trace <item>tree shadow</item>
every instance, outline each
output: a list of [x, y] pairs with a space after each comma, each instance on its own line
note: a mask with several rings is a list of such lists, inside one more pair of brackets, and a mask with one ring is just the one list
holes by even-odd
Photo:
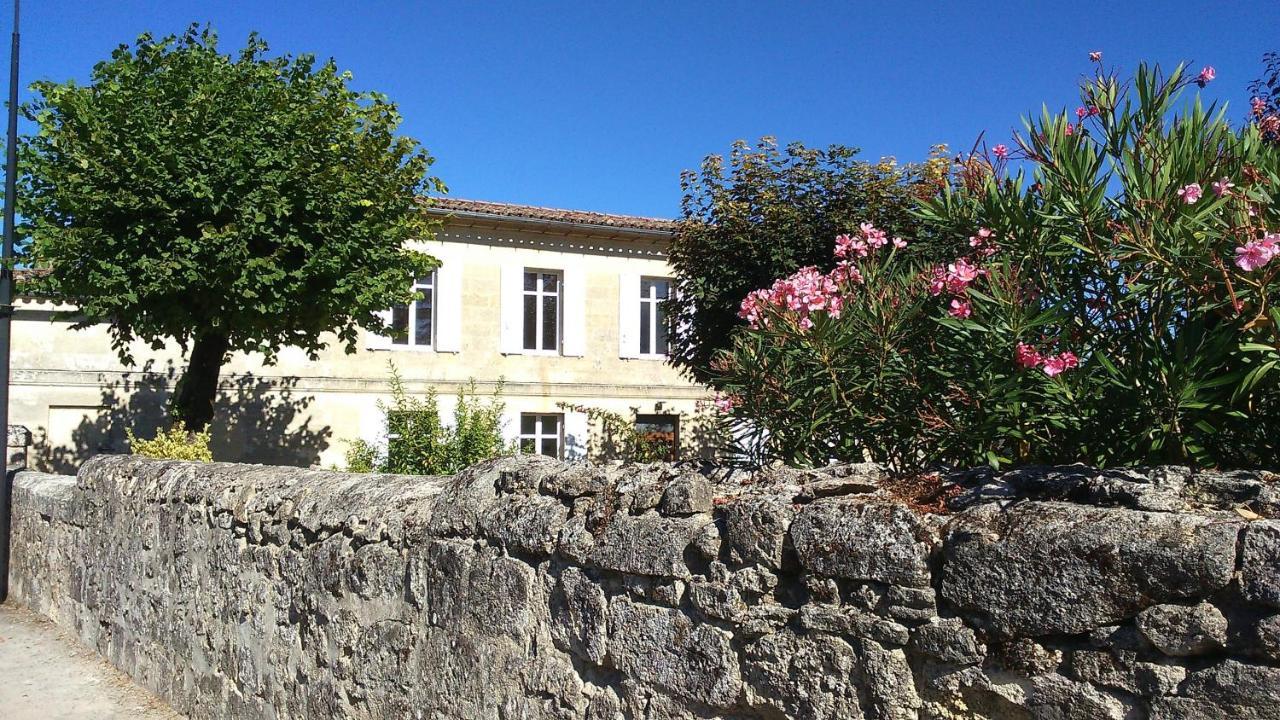
[[[312, 427], [312, 418], [303, 415], [315, 400], [314, 396], [297, 394], [297, 377], [268, 378], [248, 373], [224, 376], [217, 398], [210, 444], [214, 459], [221, 461], [304, 466], [317, 465], [321, 452], [328, 448], [332, 434], [330, 426]], [[170, 425], [166, 408], [180, 372], [171, 361], [160, 371], [150, 361], [140, 371], [125, 373], [117, 380], [108, 382], [105, 375], [100, 375], [100, 400], [96, 407], [51, 407], [49, 424], [53, 424], [55, 411], [82, 416], [70, 432], [70, 444], [55, 444], [49, 435], [57, 430], [46, 426], [34, 434], [32, 459], [38, 468], [57, 473], [74, 473], [83, 461], [97, 454], [116, 454], [128, 452], [125, 428], [131, 429], [137, 437], [150, 438]]]

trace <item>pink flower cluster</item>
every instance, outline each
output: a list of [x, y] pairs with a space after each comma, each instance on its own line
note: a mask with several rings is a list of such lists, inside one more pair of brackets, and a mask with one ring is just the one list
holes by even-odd
[[1040, 368], [1048, 377], [1053, 377], [1079, 366], [1079, 359], [1073, 352], [1065, 351], [1056, 355], [1043, 355], [1034, 346], [1019, 342], [1015, 349], [1015, 362], [1022, 368]]
[[1099, 108], [1090, 104], [1089, 106], [1082, 106], [1077, 108], [1075, 112], [1077, 119], [1082, 120], [1088, 117], [1096, 116], [1100, 114]]
[[861, 282], [861, 275], [857, 269], [846, 263], [841, 263], [830, 273], [824, 274], [815, 267], [805, 267], [788, 277], [775, 281], [770, 288], [753, 291], [743, 300], [738, 314], [755, 330], [768, 322], [768, 308], [782, 309], [798, 314], [800, 328], [808, 329], [813, 326], [812, 313], [821, 311], [834, 318], [839, 317], [843, 304], [842, 281]]
[[741, 303], [738, 316], [746, 320], [753, 330], [768, 324], [770, 309], [787, 311], [798, 316], [798, 325], [805, 330], [813, 327], [812, 313], [823, 312], [833, 318], [838, 318], [842, 311], [849, 285], [863, 283], [863, 275], [853, 263], [853, 259], [867, 257], [871, 252], [891, 244], [898, 249], [906, 247], [909, 242], [899, 237], [890, 238], [886, 232], [877, 228], [870, 222], [860, 223], [857, 235], [842, 234], [837, 237], [833, 254], [840, 260], [830, 272], [824, 274], [812, 266], [802, 268], [790, 276], [776, 281], [768, 288], [753, 291]]
[[968, 238], [969, 246], [975, 249], [977, 253], [985, 257], [989, 257], [997, 253], [1000, 248], [994, 239], [994, 232], [987, 228], [980, 228], [975, 235]]
[[1195, 80], [1197, 85], [1202, 88], [1212, 81], [1216, 78], [1216, 69], [1212, 66], [1206, 66], [1200, 71]]
[[868, 257], [869, 251], [882, 248], [891, 242], [895, 248], [903, 249], [907, 245], [906, 241], [899, 237], [889, 238], [886, 232], [877, 228], [871, 222], [862, 222], [859, 227], [859, 231], [857, 235], [842, 234], [837, 236], [834, 254], [837, 258], [848, 259], [854, 257]]
[[[949, 314], [962, 320], [972, 315], [972, 306], [965, 296], [965, 292], [969, 285], [985, 274], [985, 270], [973, 264], [966, 258], [960, 258], [944, 267], [935, 267], [929, 279], [929, 293], [933, 296], [938, 296], [945, 292], [953, 296], [948, 306]], [[988, 229], [979, 230], [979, 235], [969, 239], [971, 246], [978, 247], [992, 235]], [[974, 241], [980, 241], [977, 246]]]
[[1266, 235], [1260, 240], [1246, 242], [1244, 246], [1235, 248], [1236, 257], [1234, 261], [1236, 265], [1246, 272], [1251, 272], [1265, 266], [1273, 259], [1280, 256], [1280, 233], [1272, 233]]
[[722, 413], [728, 413], [739, 404], [739, 400], [737, 396], [721, 393], [717, 393], [711, 402], [712, 406], [718, 411]]

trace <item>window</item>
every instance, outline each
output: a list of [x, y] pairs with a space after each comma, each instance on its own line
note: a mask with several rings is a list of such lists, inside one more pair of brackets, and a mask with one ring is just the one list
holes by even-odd
[[534, 270], [525, 270], [523, 278], [523, 346], [524, 350], [555, 352], [559, 350], [560, 328], [560, 301], [561, 275], [557, 272]]
[[679, 415], [649, 415], [637, 414], [635, 422], [635, 428], [637, 434], [643, 442], [648, 452], [644, 453], [655, 459], [677, 460], [679, 453]]
[[559, 414], [520, 414], [520, 452], [526, 454], [539, 454], [560, 459], [562, 455], [562, 440], [563, 416]]
[[415, 279], [412, 289], [420, 294], [420, 299], [410, 304], [397, 306], [392, 309], [393, 345], [431, 347], [433, 343], [435, 300], [435, 273]]
[[640, 284], [640, 355], [667, 355], [669, 346], [668, 333], [668, 322], [664, 305], [670, 294], [670, 280], [663, 278], [642, 278]]

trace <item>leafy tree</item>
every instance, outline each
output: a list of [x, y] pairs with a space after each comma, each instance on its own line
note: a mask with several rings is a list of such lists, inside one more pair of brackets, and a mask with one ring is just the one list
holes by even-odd
[[726, 165], [722, 155], [706, 156], [699, 171], [683, 173], [682, 223], [671, 250], [670, 262], [678, 278], [678, 292], [669, 305], [675, 324], [671, 351], [673, 362], [704, 383], [713, 376], [709, 364], [717, 351], [728, 348], [733, 331], [743, 325], [737, 316], [741, 301], [751, 291], [807, 265], [830, 268], [832, 237], [870, 221], [894, 234], [917, 238], [912, 252], [927, 252], [930, 246], [910, 211], [917, 195], [936, 192], [940, 157], [920, 166], [900, 166], [889, 160], [872, 163], [857, 159], [858, 149], [838, 145], [816, 150], [794, 142], [781, 151], [773, 138], [765, 137], [753, 148], [741, 141], [734, 143]]
[[387, 330], [377, 311], [413, 299], [407, 278], [431, 271], [436, 261], [404, 247], [406, 239], [428, 237], [431, 228], [417, 200], [427, 190], [444, 190], [440, 181], [426, 174], [433, 158], [415, 140], [394, 134], [402, 117], [384, 95], [350, 89], [351, 75], [310, 55], [267, 57], [268, 46], [254, 34], [236, 57], [219, 53], [214, 32], [192, 26], [185, 34], [156, 40], [145, 34], [93, 68], [90, 84], [37, 82], [24, 114], [40, 131], [23, 139], [21, 207], [29, 262], [49, 269], [42, 288], [76, 304], [80, 327], [109, 322], [114, 346], [124, 363], [132, 363], [130, 342], [141, 339], [157, 349], [173, 338], [189, 353], [189, 363], [174, 395], [172, 414], [194, 432], [205, 428], [212, 416], [220, 369], [232, 351], [261, 352], [270, 363], [282, 346], [298, 346], [314, 356], [329, 343], [321, 335], [331, 331], [353, 353], [360, 328]]

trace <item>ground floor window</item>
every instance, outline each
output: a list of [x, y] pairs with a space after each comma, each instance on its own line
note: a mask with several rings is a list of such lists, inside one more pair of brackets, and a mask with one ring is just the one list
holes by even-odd
[[563, 414], [541, 414], [523, 413], [520, 419], [520, 452], [527, 454], [539, 454], [560, 459], [563, 455]]
[[650, 451], [648, 455], [661, 457], [668, 460], [678, 460], [679, 448], [679, 415], [636, 415], [635, 427], [637, 434]]

